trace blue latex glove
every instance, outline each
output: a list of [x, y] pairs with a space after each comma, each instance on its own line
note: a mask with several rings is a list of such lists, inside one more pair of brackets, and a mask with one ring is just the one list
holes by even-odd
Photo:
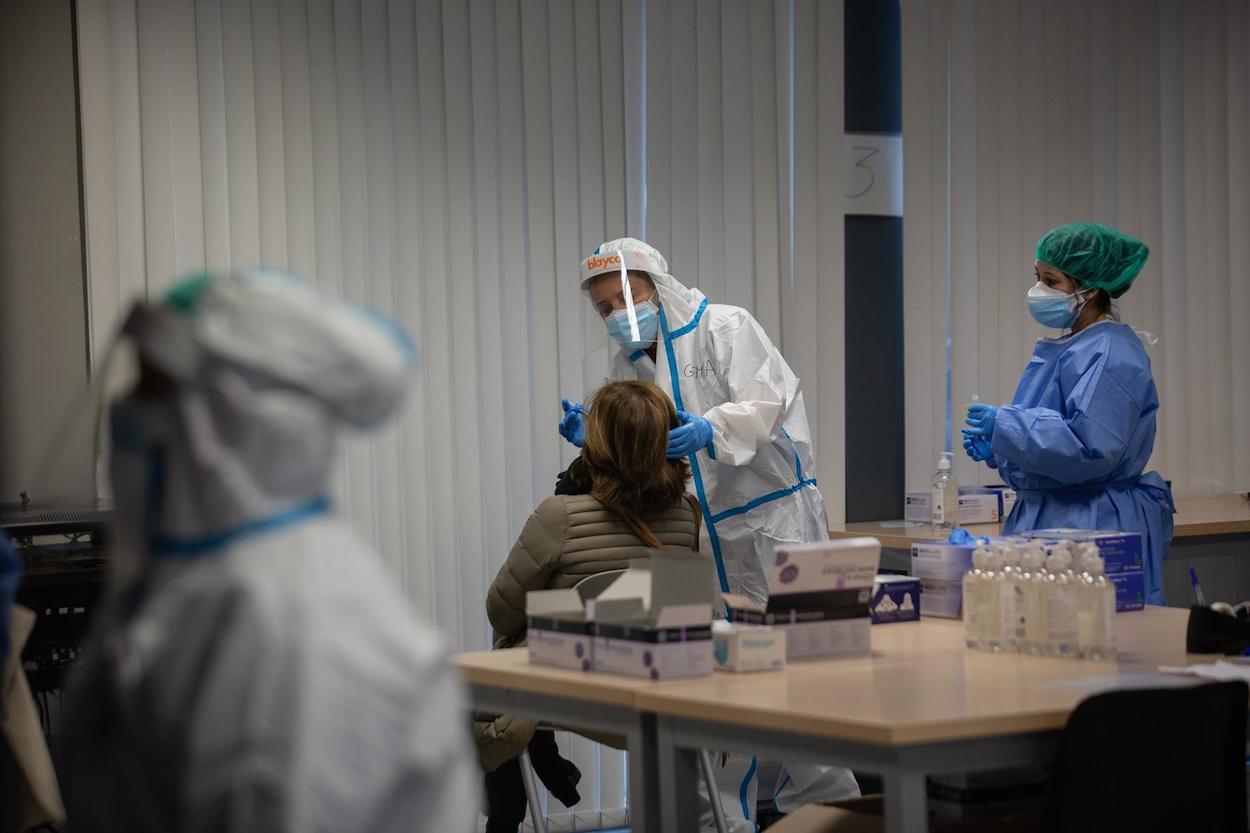
[[979, 542], [983, 542], [988, 545], [990, 542], [988, 537], [982, 536], [973, 536], [965, 528], [957, 527], [948, 535], [948, 542], [952, 544], [961, 546], [974, 545]]
[[969, 457], [975, 461], [981, 462], [991, 460], [993, 456], [991, 449], [990, 444], [987, 440], [967, 429], [963, 429], [963, 446]]
[[685, 457], [711, 445], [713, 440], [713, 430], [711, 425], [705, 418], [678, 410], [677, 414], [680, 425], [670, 431], [666, 457], [672, 459]]
[[999, 407], [981, 403], [976, 403], [969, 407], [965, 424], [973, 431], [967, 432], [982, 437], [987, 441], [992, 440], [995, 422]]
[[581, 403], [572, 403], [566, 399], [562, 399], [562, 406], [564, 413], [559, 425], [559, 432], [562, 437], [572, 444], [580, 448], [583, 444], [585, 439], [585, 423], [583, 415], [587, 412]]

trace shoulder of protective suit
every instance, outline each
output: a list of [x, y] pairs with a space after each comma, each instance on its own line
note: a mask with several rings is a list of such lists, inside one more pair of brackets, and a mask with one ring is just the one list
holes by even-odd
[[717, 334], [731, 333], [747, 325], [756, 323], [751, 313], [744, 308], [736, 306], [723, 304], [709, 304], [705, 312], [707, 317], [709, 330]]

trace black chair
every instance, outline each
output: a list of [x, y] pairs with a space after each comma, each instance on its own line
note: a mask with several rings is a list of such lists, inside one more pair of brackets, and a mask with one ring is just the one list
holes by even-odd
[[1119, 690], [1096, 695], [1080, 703], [1069, 719], [1056, 756], [1050, 791], [1043, 812], [1044, 833], [1084, 833], [1200, 831], [1207, 833], [1247, 833], [1246, 744], [1248, 685], [1239, 681], [1206, 685], [1156, 689]]
[[[943, 833], [1169, 833], [1247, 833], [1246, 736], [1249, 686], [1241, 681], [1213, 684], [1156, 689], [1123, 689], [1095, 695], [1080, 703], [1069, 719], [1055, 758], [1051, 785], [1041, 813], [1016, 812], [977, 822], [932, 826]], [[884, 829], [880, 795], [820, 808], [806, 807], [793, 819], [783, 819], [769, 829], [784, 833], [794, 830], [847, 833]]]

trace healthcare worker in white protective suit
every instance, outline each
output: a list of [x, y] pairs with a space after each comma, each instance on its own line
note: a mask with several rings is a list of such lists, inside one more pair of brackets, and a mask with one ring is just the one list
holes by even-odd
[[184, 281], [158, 305], [136, 304], [120, 338], [138, 348], [138, 383], [108, 414], [111, 436], [110, 472], [116, 507], [115, 574], [106, 608], [68, 695], [65, 756], [69, 819], [75, 831], [263, 831], [359, 833], [469, 830], [476, 820], [479, 798], [464, 695], [440, 639], [418, 621], [378, 558], [335, 514], [327, 496], [338, 427], [372, 428], [396, 410], [415, 364], [414, 348], [400, 329], [373, 312], [332, 300], [286, 272], [254, 270]]
[[[686, 287], [669, 274], [666, 260], [656, 249], [638, 239], [624, 238], [603, 243], [581, 265], [581, 286], [619, 347], [608, 370], [608, 380], [643, 379], [659, 385], [672, 399], [684, 424], [670, 434], [669, 457], [686, 456], [691, 464], [694, 490], [704, 513], [705, 544], [714, 554], [721, 590], [767, 601], [768, 578], [778, 545], [827, 540], [828, 521], [817, 483], [810, 431], [798, 379], [752, 314], [739, 307], [710, 303], [700, 290]], [[804, 764], [785, 767], [775, 797], [777, 808], [786, 813], [810, 801], [842, 799], [860, 794], [850, 770]], [[717, 775], [724, 808], [739, 831], [755, 829], [756, 759], [733, 756]], [[584, 435], [581, 404], [566, 402], [560, 433], [577, 446]]]

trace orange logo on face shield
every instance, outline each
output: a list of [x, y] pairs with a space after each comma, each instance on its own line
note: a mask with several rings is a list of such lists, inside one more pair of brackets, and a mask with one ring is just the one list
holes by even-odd
[[589, 272], [610, 266], [618, 266], [622, 263], [620, 255], [610, 255], [606, 256], [593, 256], [587, 260], [586, 267]]

